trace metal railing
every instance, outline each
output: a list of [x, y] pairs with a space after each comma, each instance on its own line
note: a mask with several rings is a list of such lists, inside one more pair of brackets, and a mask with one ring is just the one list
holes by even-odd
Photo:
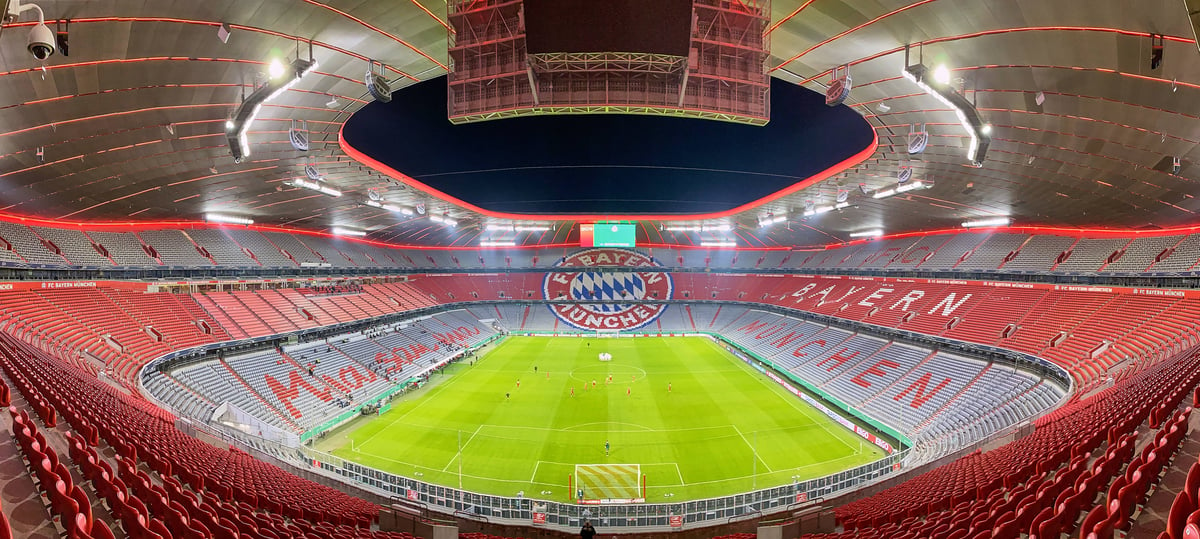
[[454, 515], [461, 518], [527, 525], [536, 521], [552, 528], [577, 529], [583, 519], [590, 519], [600, 527], [644, 531], [648, 529], [674, 530], [671, 517], [680, 517], [677, 521], [681, 526], [700, 527], [726, 523], [731, 520], [756, 518], [762, 515], [796, 508], [867, 485], [900, 469], [900, 464], [908, 454], [908, 450], [893, 453], [881, 459], [855, 468], [818, 478], [732, 495], [683, 502], [606, 505], [588, 505], [515, 496], [488, 495], [429, 483], [376, 469], [307, 447], [302, 447], [309, 465], [340, 477], [343, 481], [379, 494], [402, 499], [422, 505], [433, 511]]

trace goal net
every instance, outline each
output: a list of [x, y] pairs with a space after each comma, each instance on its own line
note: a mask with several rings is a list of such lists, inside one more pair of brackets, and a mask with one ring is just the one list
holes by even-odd
[[639, 464], [580, 464], [575, 466], [574, 478], [577, 497], [584, 504], [630, 503], [641, 503], [645, 501]]
[[595, 335], [596, 337], [601, 338], [607, 338], [620, 337], [620, 330], [616, 329], [597, 329]]

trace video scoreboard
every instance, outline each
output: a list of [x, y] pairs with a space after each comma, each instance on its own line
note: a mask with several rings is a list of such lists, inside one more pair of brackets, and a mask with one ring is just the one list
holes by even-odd
[[580, 225], [580, 243], [582, 247], [621, 247], [632, 248], [636, 246], [636, 224], [631, 222], [602, 221], [594, 223], [585, 223]]

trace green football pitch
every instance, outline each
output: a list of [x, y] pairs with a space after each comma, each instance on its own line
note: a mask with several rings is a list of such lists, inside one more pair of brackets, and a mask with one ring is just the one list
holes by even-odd
[[[882, 458], [882, 451], [827, 418], [708, 339], [697, 337], [637, 338], [584, 338], [510, 337], [498, 346], [487, 349], [474, 365], [458, 362], [424, 388], [406, 395], [381, 417], [355, 422], [323, 440], [318, 448], [361, 464], [428, 482], [482, 493], [566, 501], [574, 495], [568, 491], [568, 477], [591, 486], [606, 469], [620, 470], [626, 483], [639, 472], [647, 479], [647, 502], [675, 502], [744, 492], [827, 475]], [[612, 361], [598, 361], [600, 352], [612, 353]], [[624, 497], [612, 492], [607, 496], [586, 492], [588, 497]]]

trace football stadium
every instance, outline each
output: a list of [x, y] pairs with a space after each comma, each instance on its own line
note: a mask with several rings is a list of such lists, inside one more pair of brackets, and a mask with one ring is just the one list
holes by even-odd
[[209, 0], [0, 0], [0, 407], [0, 539], [481, 539], [630, 537], [696, 539], [1200, 539], [1200, 440], [1191, 414], [1200, 401], [1200, 0]]

